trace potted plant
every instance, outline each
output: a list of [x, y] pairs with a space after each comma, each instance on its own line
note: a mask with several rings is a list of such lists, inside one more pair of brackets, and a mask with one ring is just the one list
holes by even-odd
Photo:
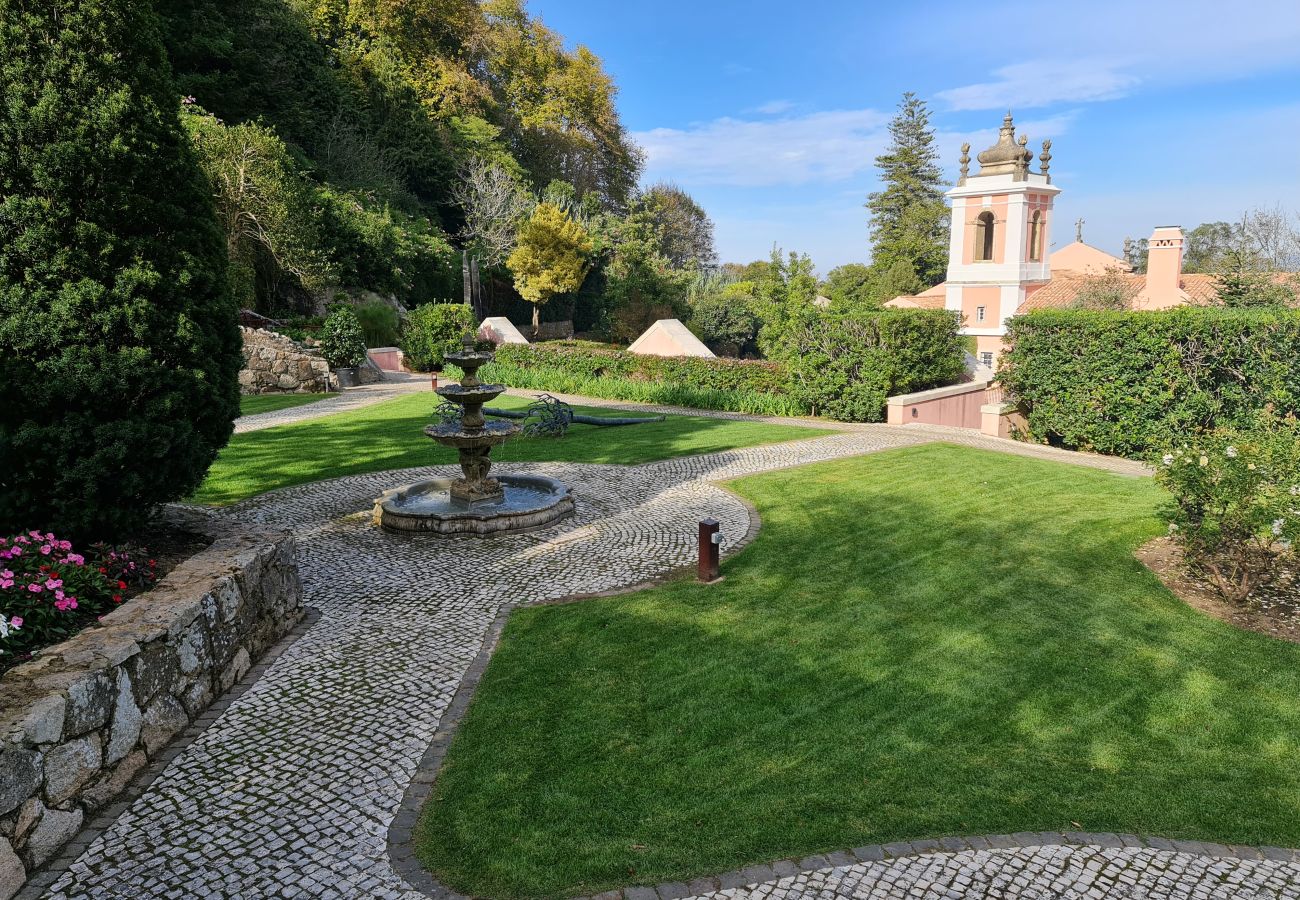
[[323, 325], [320, 342], [321, 353], [334, 371], [340, 388], [356, 386], [359, 382], [358, 367], [366, 360], [366, 343], [358, 319], [350, 306], [337, 306], [330, 312]]

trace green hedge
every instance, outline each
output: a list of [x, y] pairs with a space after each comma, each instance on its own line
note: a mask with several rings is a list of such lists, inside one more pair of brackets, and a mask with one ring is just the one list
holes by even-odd
[[582, 342], [550, 342], [532, 345], [501, 345], [494, 364], [484, 370], [484, 377], [516, 387], [634, 401], [770, 415], [802, 415], [817, 413], [852, 421], [882, 421], [886, 396], [957, 382], [964, 371], [955, 315], [943, 311], [881, 311], [838, 317], [813, 316], [789, 334], [791, 352], [785, 362], [702, 358], [641, 356]]
[[428, 303], [415, 308], [408, 316], [402, 340], [406, 364], [418, 371], [427, 371], [442, 366], [444, 354], [460, 348], [464, 335], [476, 333], [477, 321], [470, 306], [462, 303]]
[[515, 387], [639, 402], [735, 411], [762, 415], [800, 415], [806, 411], [788, 395], [785, 368], [768, 362], [701, 358], [669, 358], [637, 355], [584, 342], [569, 341], [527, 345], [500, 345], [496, 361], [482, 372], [483, 377]]
[[944, 310], [902, 310], [882, 309], [835, 316], [809, 316], [787, 328], [785, 338], [790, 347], [789, 366], [791, 394], [811, 411], [843, 421], [876, 422], [884, 421], [887, 397], [957, 383], [965, 375], [958, 314]]
[[1280, 413], [1296, 410], [1300, 396], [1300, 311], [1182, 308], [1163, 312], [1041, 311], [1013, 319], [1010, 324], [1011, 349], [1002, 360], [1001, 381], [1027, 417], [1028, 438], [1067, 447], [1135, 457], [1159, 451], [1185, 436], [1211, 428], [1248, 424], [1255, 412], [1272, 403]]

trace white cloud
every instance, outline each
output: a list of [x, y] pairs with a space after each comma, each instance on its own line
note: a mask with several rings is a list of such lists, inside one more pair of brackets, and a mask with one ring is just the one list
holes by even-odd
[[754, 108], [754, 112], [764, 115], [778, 115], [789, 111], [794, 108], [795, 104], [789, 100], [779, 99], [767, 102]]
[[[988, 77], [938, 93], [955, 109], [1026, 108], [1060, 102], [1088, 102], [1112, 99], [1133, 92], [1138, 85], [1147, 88], [1198, 84], [1300, 67], [1300, 20], [1296, 0], [1251, 0], [1234, 8], [1218, 0], [1147, 0], [1136, 5], [1129, 0], [1090, 0], [1086, 15], [1073, 3], [1026, 4], [1023, 0], [992, 0], [975, 14], [927, 19], [927, 27], [914, 33], [923, 34], [926, 48], [958, 42], [967, 47], [988, 48], [981, 54], [985, 60], [1002, 61], [1007, 22], [1032, 15], [1036, 31], [1048, 38], [1050, 56], [993, 69]], [[963, 78], [977, 79], [986, 73], [980, 70]]]
[[725, 117], [683, 129], [659, 128], [633, 134], [633, 138], [647, 153], [647, 171], [651, 179], [668, 176], [682, 183], [755, 187], [841, 181], [873, 166], [874, 158], [888, 142], [887, 124], [892, 114], [871, 109], [829, 111], [762, 121]]
[[1078, 103], [1114, 99], [1124, 95], [1140, 81], [1137, 77], [1122, 70], [1116, 63], [1097, 60], [1040, 60], [1005, 66], [994, 71], [995, 80], [973, 84], [938, 92], [937, 97], [956, 110], [1017, 109], [1040, 107], [1062, 102]]

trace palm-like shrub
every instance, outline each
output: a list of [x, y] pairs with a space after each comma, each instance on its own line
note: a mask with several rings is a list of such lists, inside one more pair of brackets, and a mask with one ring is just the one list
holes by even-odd
[[139, 526], [155, 504], [184, 497], [196, 487], [230, 434], [238, 408], [240, 339], [226, 277], [226, 247], [213, 212], [212, 193], [179, 122], [177, 99], [151, 4], [118, 0], [4, 0], [0, 5], [0, 381], [0, 533], [38, 527], [77, 536], [106, 536]]

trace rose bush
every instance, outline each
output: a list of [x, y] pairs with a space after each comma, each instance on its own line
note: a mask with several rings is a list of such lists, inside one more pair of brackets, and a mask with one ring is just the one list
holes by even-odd
[[1170, 512], [1170, 534], [1182, 548], [1188, 563], [1202, 574], [1228, 601], [1243, 602], [1255, 589], [1276, 579], [1294, 561], [1295, 543], [1300, 536], [1300, 423], [1293, 415], [1281, 420], [1267, 410], [1253, 427], [1242, 429], [1217, 429], [1162, 455], [1157, 466], [1157, 478], [1170, 492], [1174, 500]]
[[156, 561], [145, 557], [140, 549], [95, 544], [84, 554], [76, 552], [71, 542], [52, 533], [33, 530], [0, 540], [0, 625], [0, 669], [16, 662], [17, 658], [66, 638], [121, 603], [128, 594], [150, 586], [156, 579]]

